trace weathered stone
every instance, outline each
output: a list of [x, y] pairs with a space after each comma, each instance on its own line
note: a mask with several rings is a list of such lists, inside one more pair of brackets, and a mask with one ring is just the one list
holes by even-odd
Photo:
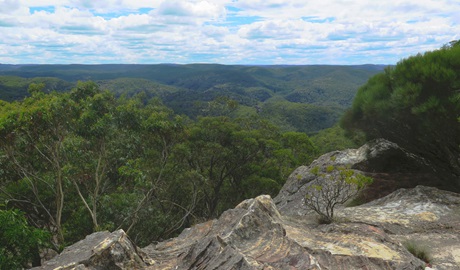
[[156, 263], [148, 269], [208, 269], [357, 269], [365, 266], [369, 269], [423, 269], [424, 263], [414, 257], [404, 248], [390, 237], [379, 227], [357, 223], [344, 223], [322, 226], [305, 222], [305, 218], [291, 219], [281, 216], [269, 196], [260, 196], [256, 198], [244, 201], [234, 209], [226, 212], [219, 219], [188, 229], [178, 237], [156, 245], [152, 245], [143, 249]]
[[431, 187], [417, 186], [416, 188], [410, 189], [401, 189], [385, 197], [363, 205], [355, 207], [342, 209], [339, 215], [348, 219], [352, 222], [362, 222], [381, 227], [387, 232], [393, 241], [402, 243], [406, 241], [413, 241], [425, 247], [433, 258], [432, 263], [435, 269], [460, 269], [460, 194], [441, 190]]
[[92, 270], [141, 269], [147, 266], [142, 257], [141, 253], [136, 246], [133, 245], [123, 230], [119, 230], [112, 233], [106, 232], [97, 232], [90, 235], [84, 239], [67, 248], [59, 255], [44, 263], [44, 265], [33, 269], [50, 270]]
[[181, 269], [288, 269], [297, 267], [292, 269], [303, 269], [312, 265], [308, 251], [287, 237], [280, 215], [269, 196], [260, 196], [255, 199], [246, 200], [232, 210], [226, 211], [219, 219], [202, 224], [186, 230], [178, 237], [156, 245], [149, 246], [143, 249], [156, 263], [148, 269], [166, 269], [177, 266]]
[[274, 199], [275, 202], [281, 213], [291, 215], [304, 215], [310, 212], [304, 205], [303, 197], [306, 193], [307, 188], [317, 177], [310, 172], [314, 167], [325, 168], [328, 166], [333, 166], [337, 167], [342, 166], [348, 167], [373, 178], [374, 182], [361, 193], [361, 201], [368, 202], [383, 197], [400, 188], [410, 188], [418, 185], [422, 185], [438, 187], [442, 189], [444, 185], [443, 181], [436, 175], [436, 173], [424, 159], [410, 153], [393, 143], [383, 139], [378, 139], [364, 145], [358, 149], [349, 149], [341, 151], [334, 151], [323, 155], [314, 161], [308, 166], [302, 166], [296, 169], [289, 177], [280, 192]]
[[[424, 160], [385, 140], [377, 140], [358, 149], [331, 152], [320, 157], [309, 166], [301, 166], [292, 173], [279, 195], [273, 200], [267, 195], [243, 201], [235, 208], [224, 212], [219, 219], [209, 221], [184, 230], [178, 237], [159, 243], [150, 245], [140, 250], [133, 245], [122, 231], [96, 233], [68, 248], [60, 255], [44, 265], [41, 269], [148, 269], [152, 270], [175, 269], [248, 269], [392, 269], [460, 269], [460, 195], [432, 187], [414, 186], [421, 183], [437, 183], [436, 174]], [[306, 208], [303, 201], [306, 189], [317, 177], [309, 171], [316, 166], [324, 168], [330, 165], [350, 167], [372, 176], [375, 180], [371, 188], [366, 191], [368, 198], [380, 198], [362, 205], [348, 208], [341, 206], [336, 212], [337, 222], [327, 225], [319, 225], [316, 220], [316, 214]], [[432, 259], [429, 265], [414, 257], [403, 245], [406, 240], [427, 245]], [[403, 189], [399, 187], [412, 187]]]

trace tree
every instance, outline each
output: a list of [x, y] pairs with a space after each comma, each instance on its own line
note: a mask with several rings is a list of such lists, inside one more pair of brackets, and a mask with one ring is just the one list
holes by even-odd
[[458, 42], [454, 42], [438, 50], [416, 55], [400, 61], [395, 67], [387, 67], [384, 72], [373, 77], [362, 87], [358, 91], [352, 107], [342, 118], [341, 125], [350, 131], [361, 130], [366, 134], [367, 139], [382, 138], [392, 141], [413, 153], [424, 157], [446, 181], [446, 186], [455, 190], [460, 190], [460, 135], [460, 126], [457, 119], [460, 114], [460, 63], [460, 46]]
[[94, 232], [101, 229], [98, 219], [98, 207], [100, 204], [100, 197], [103, 192], [108, 180], [107, 175], [110, 169], [110, 154], [114, 149], [112, 143], [116, 135], [116, 128], [114, 123], [113, 114], [115, 110], [116, 102], [112, 93], [100, 91], [98, 87], [91, 82], [86, 83], [79, 83], [76, 88], [70, 93], [78, 103], [79, 116], [75, 124], [75, 130], [72, 137], [67, 140], [67, 146], [72, 154], [72, 161], [66, 168], [70, 173], [69, 178], [73, 184], [78, 195], [91, 217]]
[[320, 221], [328, 224], [334, 222], [334, 210], [337, 205], [343, 204], [358, 194], [363, 188], [372, 183], [372, 178], [365, 176], [350, 169], [343, 167], [327, 166], [323, 172], [321, 172], [319, 167], [315, 167], [310, 171], [317, 176], [315, 182], [308, 186], [306, 195], [305, 196], [305, 204], [309, 209], [313, 210], [320, 215]]
[[365, 140], [364, 135], [356, 132], [353, 138], [350, 138], [345, 130], [337, 124], [335, 126], [319, 131], [318, 133], [311, 137], [312, 142], [319, 148], [318, 154], [324, 154], [333, 151], [342, 150], [352, 148], [357, 148], [364, 144]]
[[257, 141], [250, 132], [244, 132], [237, 124], [227, 117], [204, 117], [199, 119], [197, 123], [190, 128], [188, 140], [181, 148], [184, 160], [191, 170], [193, 170], [199, 176], [194, 178], [201, 195], [201, 216], [210, 217], [214, 217], [218, 215], [222, 208], [222, 198], [224, 194], [223, 190], [234, 183], [238, 187], [238, 182], [241, 178], [239, 173], [247, 167], [255, 159], [262, 150]]
[[[171, 110], [165, 107], [157, 100], [153, 100], [149, 105], [142, 109], [133, 110], [132, 105], [120, 108], [119, 112], [129, 113], [131, 116], [129, 120], [138, 122], [139, 134], [140, 143], [144, 144], [139, 150], [139, 155], [133, 157], [126, 163], [118, 169], [125, 177], [135, 177], [136, 181], [135, 188], [142, 191], [140, 195], [141, 199], [137, 203], [123, 223], [127, 223], [126, 230], [129, 233], [143, 218], [142, 213], [146, 213], [145, 208], [155, 209], [158, 215], [162, 215], [157, 220], [164, 220], [162, 233], [174, 231], [178, 228], [171, 229], [169, 222], [172, 217], [176, 218], [176, 214], [186, 208], [186, 217], [190, 212], [187, 206], [182, 206], [170, 199], [171, 193], [177, 192], [179, 197], [182, 192], [169, 188], [174, 185], [173, 179], [176, 174], [177, 165], [171, 161], [171, 153], [176, 144], [183, 140], [184, 130], [182, 117], [173, 114]], [[193, 208], [193, 202], [188, 205]], [[139, 224], [140, 228], [144, 225]]]
[[[145, 245], [153, 241], [168, 238], [197, 222], [214, 217], [245, 199], [262, 194], [276, 195], [291, 170], [311, 160], [316, 153], [316, 149], [305, 133], [291, 132], [281, 133], [279, 129], [257, 116], [234, 119], [225, 116], [203, 117], [195, 121], [175, 114], [158, 99], [146, 100], [145, 95], [116, 98], [110, 92], [102, 91], [94, 82], [80, 82], [68, 93], [44, 93], [41, 85], [32, 85], [30, 89], [31, 97], [12, 103], [0, 101], [0, 200], [6, 200], [8, 207], [21, 209], [36, 228], [44, 228], [51, 232], [56, 249], [80, 239], [96, 230], [112, 230], [123, 228], [138, 245]], [[233, 110], [237, 103], [224, 98], [221, 103]]]
[[[68, 161], [65, 146], [65, 142], [71, 133], [72, 124], [75, 117], [75, 103], [67, 97], [54, 93], [47, 95], [40, 91], [41, 85], [31, 85], [30, 90], [32, 96], [21, 102], [17, 102], [8, 110], [4, 110], [0, 117], [0, 149], [10, 161], [10, 163], [15, 171], [15, 181], [23, 181], [33, 193], [32, 198], [25, 198], [31, 205], [35, 205], [43, 210], [51, 223], [50, 228], [55, 228], [59, 245], [64, 242], [64, 235], [62, 225], [62, 215], [63, 217], [66, 179], [65, 167]], [[43, 195], [50, 190], [55, 193], [47, 198], [54, 197], [54, 204], [49, 204]]]
[[[183, 163], [195, 175], [191, 179], [198, 192], [198, 199], [196, 212], [200, 217], [212, 218], [218, 216], [222, 211], [234, 206], [243, 199], [251, 195], [267, 192], [273, 193], [281, 187], [282, 183], [280, 163], [275, 154], [277, 150], [281, 149], [280, 135], [273, 127], [269, 129], [263, 121], [252, 120], [233, 120], [227, 117], [204, 117], [189, 126], [187, 140], [178, 147], [176, 156], [181, 158]], [[252, 187], [248, 191], [243, 187]], [[254, 185], [258, 182], [262, 185]], [[275, 191], [272, 186], [276, 186]]]
[[40, 258], [39, 249], [46, 246], [48, 244], [50, 236], [46, 231], [35, 228], [29, 225], [23, 213], [16, 209], [12, 210], [0, 210], [0, 269], [22, 269], [30, 267], [29, 263], [33, 266], [40, 266]]
[[[31, 210], [40, 209], [34, 216], [41, 220], [37, 221], [37, 226], [46, 227], [57, 236], [56, 248], [65, 244], [64, 232], [75, 237], [71, 241], [81, 238], [74, 235], [76, 231], [87, 233], [99, 229], [98, 214], [101, 194], [107, 192], [108, 172], [114, 168], [109, 165], [109, 153], [116, 150], [111, 147], [115, 133], [112, 116], [115, 106], [114, 95], [100, 91], [93, 82], [79, 82], [76, 88], [69, 93], [61, 94], [56, 93], [46, 94], [41, 91], [42, 85], [31, 85], [30, 90], [32, 97], [16, 103], [7, 110], [2, 110], [0, 117], [0, 132], [3, 138], [0, 142], [0, 149], [8, 160], [2, 170], [7, 171], [15, 170], [9, 173], [7, 183], [0, 189], [10, 204], [21, 209], [31, 215]], [[76, 226], [72, 225], [72, 215], [82, 207], [83, 205], [90, 215], [93, 225], [88, 231], [83, 224]]]

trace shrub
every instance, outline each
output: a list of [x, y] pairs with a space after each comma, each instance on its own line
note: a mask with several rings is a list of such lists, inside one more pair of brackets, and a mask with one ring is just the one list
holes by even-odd
[[38, 266], [40, 263], [40, 258], [39, 251], [40, 247], [44, 247], [49, 240], [49, 234], [42, 230], [29, 226], [23, 213], [17, 210], [0, 210], [0, 269], [19, 269], [28, 268], [32, 263], [32, 266]]
[[319, 220], [321, 224], [326, 224], [334, 222], [334, 210], [337, 205], [343, 204], [350, 199], [358, 194], [362, 189], [374, 180], [350, 169], [343, 167], [327, 166], [324, 173], [320, 171], [319, 167], [312, 168], [311, 172], [317, 176], [316, 183], [311, 185], [307, 188], [307, 192], [305, 196], [305, 205], [320, 215]]

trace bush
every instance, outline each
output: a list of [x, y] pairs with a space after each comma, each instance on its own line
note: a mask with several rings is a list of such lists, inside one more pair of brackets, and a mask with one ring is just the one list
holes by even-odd
[[334, 222], [334, 210], [337, 205], [343, 204], [356, 195], [366, 186], [371, 183], [372, 183], [373, 179], [358, 173], [353, 170], [342, 167], [328, 166], [321, 172], [319, 167], [312, 168], [311, 172], [317, 176], [316, 183], [311, 185], [307, 188], [307, 192], [305, 196], [305, 205], [320, 215], [319, 220], [321, 224], [328, 224]]
[[438, 50], [416, 55], [402, 60], [395, 66], [386, 68], [383, 73], [377, 74], [358, 90], [352, 106], [343, 116], [341, 120], [341, 126], [351, 133], [358, 131], [365, 133], [367, 140], [383, 138], [395, 143], [408, 151], [425, 159], [444, 182], [443, 187], [455, 191], [460, 191], [459, 177], [460, 173], [460, 135], [460, 126], [458, 119], [460, 112], [460, 76], [458, 76], [460, 69], [460, 41], [454, 41]]
[[0, 269], [21, 269], [40, 265], [40, 261], [39, 248], [46, 246], [50, 238], [49, 234], [45, 231], [29, 226], [23, 213], [17, 210], [0, 210]]

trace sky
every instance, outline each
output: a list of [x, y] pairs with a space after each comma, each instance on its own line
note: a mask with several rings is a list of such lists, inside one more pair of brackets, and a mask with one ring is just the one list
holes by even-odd
[[0, 0], [0, 64], [93, 64], [122, 63], [146, 64], [169, 63], [185, 64], [190, 63], [208, 63], [258, 65], [362, 64], [395, 64], [400, 60], [416, 54], [439, 48], [451, 41], [460, 39], [460, 0], [454, 0], [138, 0]]

